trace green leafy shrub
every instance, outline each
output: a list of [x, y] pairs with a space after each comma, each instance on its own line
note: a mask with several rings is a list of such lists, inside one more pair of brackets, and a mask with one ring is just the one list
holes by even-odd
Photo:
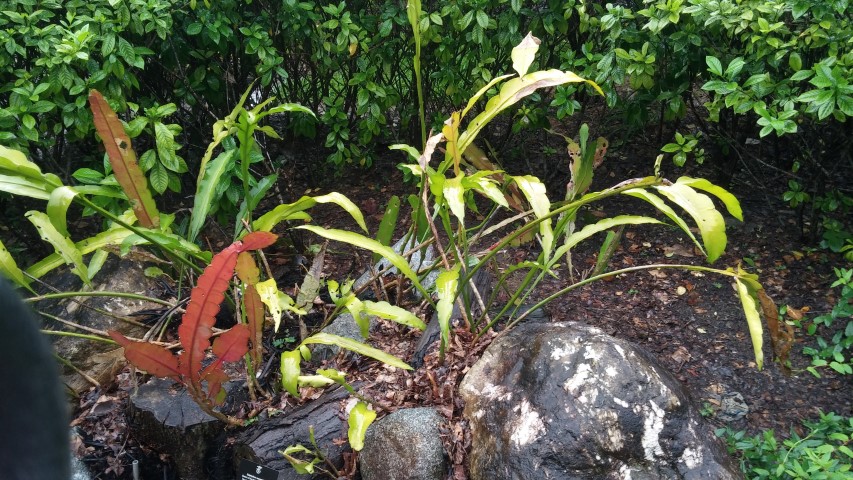
[[715, 434], [725, 439], [729, 452], [740, 457], [740, 469], [750, 479], [779, 479], [838, 480], [850, 478], [853, 453], [850, 446], [853, 439], [853, 418], [845, 418], [833, 413], [821, 414], [819, 420], [814, 422], [806, 421], [802, 423], [807, 432], [803, 437], [793, 427], [788, 439], [778, 440], [773, 430], [768, 430], [751, 438], [742, 431], [734, 431], [728, 428], [718, 429]]

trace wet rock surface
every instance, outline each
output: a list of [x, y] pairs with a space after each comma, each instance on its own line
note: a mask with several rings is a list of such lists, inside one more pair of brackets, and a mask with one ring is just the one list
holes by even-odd
[[465, 414], [472, 428], [472, 448], [469, 458], [471, 479], [517, 479], [540, 478], [573, 480], [612, 478], [673, 479], [733, 479], [742, 477], [706, 426], [684, 388], [647, 353], [632, 343], [611, 337], [595, 328], [572, 322], [551, 323], [532, 323], [520, 325], [493, 343], [463, 381], [459, 390], [466, 403]]
[[442, 480], [446, 477], [447, 464], [443, 446], [440, 436], [440, 426], [445, 422], [443, 417], [432, 408], [414, 408], [399, 410], [383, 418], [372, 425], [367, 430], [364, 447], [359, 455], [362, 480]]

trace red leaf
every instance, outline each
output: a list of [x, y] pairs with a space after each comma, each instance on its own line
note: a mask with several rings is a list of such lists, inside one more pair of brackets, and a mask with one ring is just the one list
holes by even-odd
[[225, 397], [225, 393], [222, 389], [222, 385], [230, 379], [226, 373], [221, 369], [221, 365], [217, 363], [214, 368], [207, 367], [203, 380], [208, 381], [208, 397], [217, 405], [221, 405], [224, 401]]
[[246, 316], [248, 329], [250, 333], [250, 338], [252, 345], [251, 357], [255, 365], [259, 364], [261, 360], [262, 336], [264, 321], [264, 305], [254, 285], [249, 285], [244, 292], [243, 301], [244, 311]]
[[260, 231], [247, 234], [242, 240], [242, 246], [239, 251], [245, 251], [261, 249], [271, 245], [276, 241], [277, 235], [270, 232]]
[[180, 341], [185, 350], [181, 358], [181, 371], [196, 384], [201, 368], [201, 363], [206, 351], [210, 346], [211, 329], [215, 323], [215, 317], [219, 310], [230, 281], [233, 275], [238, 253], [241, 246], [240, 242], [235, 242], [215, 256], [209, 265], [198, 279], [196, 287], [192, 289], [191, 297], [178, 332]]
[[90, 107], [92, 111], [94, 124], [108, 154], [109, 159], [117, 181], [130, 201], [135, 215], [142, 226], [153, 229], [159, 225], [159, 213], [150, 191], [145, 177], [136, 160], [136, 155], [131, 146], [131, 142], [116, 114], [110, 107], [102, 95], [96, 90], [91, 90], [89, 94]]
[[251, 254], [247, 252], [241, 252], [238, 256], [237, 260], [236, 271], [238, 277], [243, 282], [249, 285], [253, 285], [259, 282], [260, 272]]
[[125, 347], [133, 342], [124, 336], [124, 335], [117, 331], [113, 330], [108, 330], [108, 335], [121, 346]]
[[169, 350], [163, 347], [145, 342], [135, 342], [128, 339], [120, 333], [116, 331], [109, 331], [108, 334], [120, 345], [125, 348], [125, 356], [128, 361], [137, 368], [147, 372], [158, 377], [167, 378], [171, 378], [180, 381], [181, 374], [178, 367], [178, 360]]
[[213, 343], [213, 353], [219, 358], [221, 362], [233, 362], [242, 358], [248, 350], [248, 342], [250, 334], [248, 327], [244, 324], [237, 324], [230, 329], [219, 336]]

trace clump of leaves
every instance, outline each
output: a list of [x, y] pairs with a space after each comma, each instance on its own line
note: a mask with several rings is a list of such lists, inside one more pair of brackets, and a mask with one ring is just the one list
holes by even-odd
[[724, 438], [728, 446], [729, 452], [740, 456], [740, 468], [749, 478], [762, 479], [766, 478], [781, 479], [849, 479], [851, 475], [851, 463], [853, 452], [850, 447], [853, 436], [853, 418], [845, 418], [832, 412], [821, 415], [817, 422], [802, 422], [808, 433], [802, 437], [793, 428], [789, 438], [779, 441], [772, 429], [752, 437], [747, 436], [744, 431], [734, 431], [729, 428], [721, 428], [716, 431], [717, 436]]
[[[238, 257], [241, 253], [264, 248], [275, 242], [277, 236], [268, 232], [253, 232], [240, 241], [235, 242], [217, 254], [199, 278], [196, 286], [192, 291], [190, 300], [178, 331], [180, 343], [184, 350], [182, 355], [176, 356], [164, 347], [150, 343], [131, 341], [118, 332], [110, 330], [109, 335], [125, 349], [125, 356], [131, 364], [156, 376], [173, 379], [184, 384], [192, 397], [204, 411], [214, 417], [233, 425], [241, 425], [242, 421], [214, 409], [224, 402], [226, 393], [221, 386], [230, 379], [223, 368], [223, 362], [236, 362], [249, 351], [249, 340], [257, 338], [250, 330], [250, 325], [240, 323], [218, 336], [211, 345], [212, 329], [221, 303], [238, 264]], [[217, 359], [205, 367], [202, 362], [209, 348]], [[261, 326], [262, 322], [253, 322], [254, 328]]]

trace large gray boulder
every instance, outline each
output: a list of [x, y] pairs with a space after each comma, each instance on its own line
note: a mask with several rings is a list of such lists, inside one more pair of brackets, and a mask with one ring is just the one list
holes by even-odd
[[471, 479], [550, 479], [571, 480], [594, 479], [729, 479], [742, 478], [730, 459], [706, 427], [683, 387], [647, 353], [634, 344], [608, 336], [596, 328], [570, 322], [545, 324], [533, 323], [520, 325], [494, 342], [466, 376], [460, 387], [472, 433], [472, 448], [469, 458]]
[[360, 469], [363, 480], [442, 480], [446, 477], [447, 463], [441, 437], [440, 427], [444, 422], [444, 418], [436, 410], [429, 408], [413, 408], [399, 410], [385, 417], [368, 427], [363, 448], [360, 454]]

